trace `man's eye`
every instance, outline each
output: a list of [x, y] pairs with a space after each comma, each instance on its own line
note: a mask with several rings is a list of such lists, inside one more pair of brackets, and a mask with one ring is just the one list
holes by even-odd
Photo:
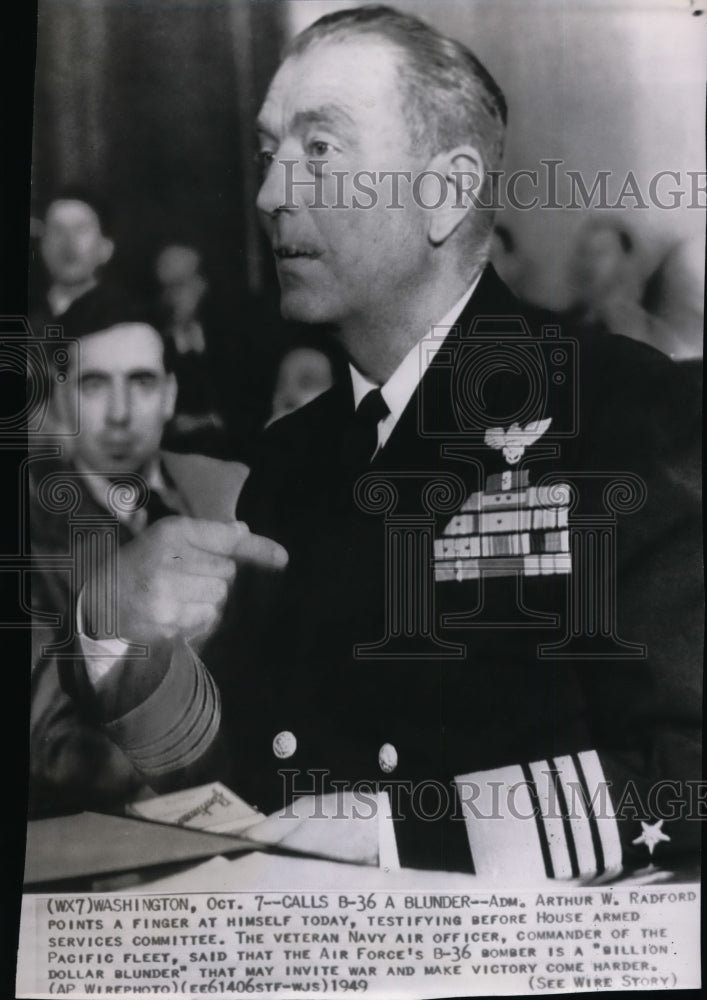
[[104, 385], [105, 381], [102, 377], [98, 376], [87, 375], [82, 377], [80, 381], [80, 388], [82, 393], [88, 395], [94, 394], [100, 390]]
[[270, 150], [264, 149], [258, 151], [255, 155], [254, 159], [257, 167], [261, 175], [265, 174], [267, 170], [274, 160], [274, 153]]
[[323, 158], [330, 154], [333, 150], [332, 144], [322, 140], [313, 140], [308, 144], [307, 151], [309, 155], [319, 158]]
[[145, 372], [147, 373], [141, 373], [133, 376], [131, 380], [133, 384], [145, 389], [152, 388], [157, 385], [157, 376], [154, 374]]

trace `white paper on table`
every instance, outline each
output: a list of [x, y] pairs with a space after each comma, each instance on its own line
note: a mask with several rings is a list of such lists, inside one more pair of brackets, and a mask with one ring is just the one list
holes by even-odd
[[166, 893], [207, 892], [228, 891], [240, 888], [235, 881], [230, 861], [222, 855], [217, 855], [187, 870], [146, 882], [140, 883], [140, 891], [147, 889]]
[[348, 793], [300, 797], [284, 810], [264, 817], [223, 784], [216, 782], [132, 803], [126, 808], [129, 814], [143, 819], [204, 830], [215, 833], [239, 833], [255, 845], [273, 845], [304, 854], [310, 854], [338, 861], [374, 866], [394, 872], [400, 868], [388, 792], [377, 792], [374, 809], [365, 809]]
[[132, 803], [125, 808], [128, 815], [159, 822], [219, 833], [236, 833], [258, 821], [262, 816], [257, 810], [248, 804], [226, 786], [219, 781]]
[[253, 840], [254, 844], [274, 845], [285, 849], [344, 862], [396, 870], [400, 868], [388, 792], [380, 792], [363, 807], [349, 791], [316, 796], [300, 796], [284, 810], [272, 814], [241, 832], [244, 838]]

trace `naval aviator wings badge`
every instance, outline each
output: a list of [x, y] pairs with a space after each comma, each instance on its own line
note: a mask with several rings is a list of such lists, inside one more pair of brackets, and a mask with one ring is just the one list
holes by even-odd
[[517, 464], [523, 456], [525, 449], [537, 441], [549, 428], [552, 417], [529, 423], [523, 428], [515, 422], [505, 431], [500, 427], [487, 429], [484, 440], [486, 445], [496, 450], [502, 450], [504, 457], [510, 466]]
[[[434, 543], [434, 569], [436, 582], [470, 580], [485, 577], [515, 575], [532, 576], [566, 574], [571, 572], [568, 519], [571, 494], [570, 487], [563, 483], [536, 487], [529, 484], [529, 470], [509, 470], [487, 476], [484, 490], [471, 493], [457, 514], [449, 521], [442, 534]], [[497, 450], [501, 449], [510, 466], [519, 462], [525, 450], [545, 433], [551, 422], [551, 417], [522, 427], [514, 423], [506, 432], [501, 428], [488, 429], [484, 443]]]

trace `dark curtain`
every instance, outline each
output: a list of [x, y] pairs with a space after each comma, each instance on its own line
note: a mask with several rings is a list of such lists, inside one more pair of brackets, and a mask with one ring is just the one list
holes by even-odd
[[263, 290], [262, 246], [253, 209], [256, 186], [253, 163], [252, 123], [279, 56], [283, 31], [281, 7], [273, 2], [169, 0], [146, 2], [98, 0], [39, 0], [32, 196], [37, 206], [61, 185], [78, 181], [94, 186], [114, 208], [118, 266], [129, 279], [144, 280], [159, 242], [188, 239], [202, 249], [213, 285], [236, 296]]

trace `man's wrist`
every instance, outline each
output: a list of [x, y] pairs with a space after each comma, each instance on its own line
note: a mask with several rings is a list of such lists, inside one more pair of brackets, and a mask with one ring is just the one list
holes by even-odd
[[[94, 688], [101, 685], [115, 670], [120, 662], [128, 656], [137, 652], [136, 645], [115, 635], [102, 635], [91, 634], [85, 624], [86, 618], [86, 585], [79, 594], [76, 607], [76, 626], [80, 649], [85, 665], [88, 680]], [[147, 656], [152, 660], [162, 659], [171, 645], [170, 641], [166, 640], [154, 640], [146, 647], [140, 644], [140, 651], [144, 656], [147, 647]]]

